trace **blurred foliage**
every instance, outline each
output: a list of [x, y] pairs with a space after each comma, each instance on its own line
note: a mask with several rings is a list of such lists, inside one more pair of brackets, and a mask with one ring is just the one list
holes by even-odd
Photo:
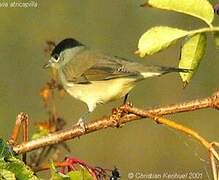
[[0, 139], [0, 179], [13, 180], [13, 179], [22, 180], [35, 180], [39, 179], [34, 175], [34, 173], [28, 166], [24, 164], [25, 163], [13, 155], [10, 148], [7, 144], [7, 143]]
[[97, 178], [92, 177], [91, 174], [89, 174], [88, 170], [87, 170], [83, 168], [78, 169], [80, 170], [71, 171], [66, 174], [64, 174], [60, 172], [57, 171], [53, 162], [49, 163], [51, 164], [51, 180], [78, 180], [76, 179], [81, 180], [81, 179], [88, 180], [92, 180]]
[[[99, 180], [113, 178], [116, 180], [120, 177], [119, 172], [116, 168], [113, 170], [106, 169], [99, 167], [94, 167], [90, 165], [89, 165], [83, 161], [75, 158], [73, 157], [66, 157], [64, 162], [56, 163], [55, 164], [52, 160], [50, 163], [51, 180], [52, 179], [61, 179], [59, 180], [66, 179], [70, 179], [75, 180], [73, 179], [84, 180]], [[56, 167], [61, 167], [61, 169], [59, 172]], [[111, 171], [112, 175], [107, 174]], [[67, 173], [66, 171], [67, 168]]]

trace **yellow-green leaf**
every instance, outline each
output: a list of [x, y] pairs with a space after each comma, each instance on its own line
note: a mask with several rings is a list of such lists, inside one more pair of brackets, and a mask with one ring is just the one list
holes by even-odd
[[22, 161], [16, 158], [13, 154], [10, 147], [4, 140], [0, 139], [0, 179], [3, 179], [3, 177], [5, 178], [6, 176], [11, 178], [13, 180], [14, 175], [17, 178], [15, 179], [30, 180], [38, 180], [38, 179], [34, 174], [33, 170], [32, 170]]
[[50, 180], [70, 180], [70, 177], [57, 171], [53, 161], [51, 159], [49, 163], [50, 164], [50, 168], [51, 176]]
[[5, 180], [16, 180], [15, 174], [10, 171], [9, 171], [5, 169], [0, 169], [0, 179]]
[[217, 30], [215, 33], [214, 31], [214, 36], [216, 47], [219, 48], [219, 32]]
[[53, 162], [54, 161], [50, 161], [50, 163], [51, 169], [50, 167], [51, 172], [51, 176], [50, 180], [91, 180], [95, 179], [89, 172], [88, 170], [82, 167], [78, 168], [80, 169], [74, 170], [73, 170], [67, 173], [68, 174], [63, 174], [57, 171], [55, 166]]
[[162, 9], [171, 10], [178, 12], [187, 14], [198, 18], [204, 21], [209, 25], [211, 25], [212, 22], [214, 17], [214, 10], [211, 4], [206, 0], [149, 0], [148, 3], [150, 6]]
[[38, 179], [34, 174], [33, 170], [28, 167], [28, 166], [24, 164], [24, 162], [14, 157], [10, 157], [5, 159], [0, 159], [0, 169], [4, 169], [11, 172], [15, 175], [18, 180], [38, 180]]
[[168, 47], [172, 44], [173, 44], [179, 39], [185, 36], [190, 32], [188, 31], [182, 30], [180, 29], [163, 26], [158, 26], [150, 29], [146, 32], [140, 37], [138, 45], [138, 49], [137, 53], [142, 57], [146, 55], [151, 55], [164, 49]]
[[0, 140], [0, 158], [4, 158], [2, 159], [7, 158], [14, 156], [13, 155], [13, 153], [11, 149], [5, 140], [1, 139]]
[[41, 129], [39, 130], [35, 133], [32, 135], [31, 139], [34, 140], [42, 137], [45, 136], [49, 135], [49, 133], [50, 133], [48, 129]]
[[205, 53], [206, 45], [207, 38], [205, 33], [198, 33], [200, 34], [196, 34], [189, 38], [185, 44], [183, 46], [181, 50], [181, 55], [179, 64], [179, 68], [191, 69], [193, 71], [191, 71], [187, 73], [180, 73], [181, 78], [184, 83], [184, 85], [188, 84], [195, 73], [199, 65], [201, 60], [203, 57]]
[[76, 171], [71, 171], [67, 174], [71, 179], [72, 180], [78, 179], [81, 180], [92, 180], [97, 179], [91, 175], [87, 169], [82, 168]]

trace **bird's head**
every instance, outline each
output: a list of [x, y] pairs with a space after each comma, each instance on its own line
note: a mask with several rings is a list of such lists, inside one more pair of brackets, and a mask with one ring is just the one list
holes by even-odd
[[51, 58], [49, 59], [48, 63], [44, 65], [44, 68], [49, 68], [53, 64], [56, 66], [54, 67], [58, 67], [62, 64], [69, 61], [72, 56], [76, 53], [76, 49], [80, 48], [78, 47], [83, 47], [83, 44], [76, 40], [72, 38], [67, 38], [63, 40], [56, 45], [51, 54]]

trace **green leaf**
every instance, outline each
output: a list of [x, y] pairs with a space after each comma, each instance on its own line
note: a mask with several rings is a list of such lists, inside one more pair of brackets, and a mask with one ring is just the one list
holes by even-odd
[[177, 40], [185, 36], [190, 32], [188, 31], [182, 30], [180, 29], [163, 26], [158, 26], [150, 29], [146, 32], [140, 37], [138, 45], [138, 49], [137, 53], [142, 57], [146, 55], [151, 55], [164, 49], [175, 43]]
[[81, 169], [77, 171], [71, 171], [67, 174], [71, 179], [72, 180], [94, 180], [94, 178], [95, 177], [91, 176], [92, 175], [88, 172], [89, 171], [83, 168], [79, 168]]
[[190, 15], [198, 18], [204, 21], [209, 25], [210, 25], [210, 27], [214, 17], [214, 10], [211, 4], [206, 0], [149, 0], [148, 3], [150, 6], [162, 9], [171, 10], [182, 13]]
[[195, 73], [199, 65], [201, 60], [203, 57], [205, 53], [206, 48], [207, 38], [205, 33], [200, 33], [192, 36], [191, 36], [183, 46], [181, 50], [181, 55], [179, 64], [179, 68], [191, 69], [193, 70], [187, 73], [180, 73], [181, 78], [184, 83], [184, 85], [188, 84]]
[[51, 169], [50, 167], [51, 176], [50, 180], [70, 180], [70, 177], [57, 171], [55, 167], [54, 163], [52, 160], [49, 162]]
[[10, 157], [4, 160], [2, 158], [0, 161], [0, 169], [4, 169], [9, 171], [13, 173], [14, 175], [15, 173], [16, 179], [21, 180], [35, 180], [39, 179], [35, 176], [34, 177], [34, 173], [28, 166], [24, 164], [24, 162], [14, 157]]
[[217, 30], [215, 33], [214, 31], [214, 36], [216, 47], [219, 48], [219, 32]]
[[[56, 172], [51, 175], [51, 180], [70, 180], [72, 179], [68, 176], [59, 172]], [[76, 180], [77, 180], [77, 179], [76, 178]]]
[[2, 179], [9, 180], [16, 180], [15, 174], [10, 171], [9, 171], [5, 169], [0, 169], [0, 179], [4, 180]]
[[35, 133], [32, 135], [31, 139], [34, 140], [42, 137], [45, 136], [49, 135], [49, 133], [50, 133], [48, 129], [41, 129], [39, 130]]
[[[38, 179], [35, 175], [34, 177], [34, 173], [26, 164], [25, 166], [24, 162], [18, 159], [14, 156], [10, 147], [4, 140], [0, 139], [0, 179], [4, 179], [3, 178], [7, 179], [6, 176], [11, 177], [12, 180], [14, 176], [19, 180], [36, 180]], [[8, 179], [10, 179], [9, 177]]]
[[70, 178], [74, 180], [74, 179], [79, 180], [83, 179], [83, 177], [80, 171], [70, 171], [68, 174]]
[[14, 156], [13, 155], [12, 149], [10, 147], [3, 139], [0, 139], [0, 158], [6, 158]]
[[71, 171], [66, 174], [63, 174], [57, 171], [53, 162], [54, 161], [50, 161], [50, 163], [51, 169], [50, 167], [51, 175], [51, 180], [94, 180], [94, 177], [92, 177], [88, 170], [84, 168], [81, 167], [80, 169], [75, 171]]

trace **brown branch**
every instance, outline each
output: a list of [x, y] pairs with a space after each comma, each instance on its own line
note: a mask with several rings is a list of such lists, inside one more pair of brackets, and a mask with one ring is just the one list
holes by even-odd
[[[147, 114], [146, 118], [149, 115], [154, 115], [158, 116], [171, 114], [183, 112], [187, 112], [207, 108], [212, 108], [219, 109], [219, 91], [211, 96], [204, 98], [184, 103], [167, 106], [163, 107], [144, 110], [136, 109], [138, 108], [131, 107], [132, 109], [128, 109], [130, 106], [125, 105], [117, 109], [121, 114], [117, 113], [109, 117], [105, 117], [99, 120], [92, 122], [86, 123], [86, 131], [84, 134], [79, 126], [74, 126], [68, 129], [63, 130], [55, 132], [47, 136], [34, 140], [14, 146], [13, 149], [17, 154], [21, 154], [25, 152], [31, 151], [36, 149], [50, 145], [56, 144], [64, 141], [76, 138], [89, 133], [110, 127], [118, 127], [118, 125], [127, 123], [136, 120], [140, 119], [142, 114], [138, 112], [146, 113]], [[121, 110], [128, 113], [132, 112], [135, 114], [126, 114], [122, 116]]]
[[8, 143], [12, 145], [17, 144], [17, 141], [21, 126], [22, 124], [22, 138], [23, 142], [27, 142], [28, 138], [27, 140], [28, 133], [27, 131], [29, 120], [28, 115], [26, 113], [22, 112], [18, 114], [15, 122], [15, 126], [12, 133], [11, 137], [8, 141]]
[[[18, 136], [20, 131], [20, 129], [22, 124], [22, 142], [25, 143], [28, 141], [28, 128], [29, 118], [27, 114], [23, 112], [22, 112], [20, 113], [19, 113], [16, 119], [15, 127], [14, 127], [11, 137], [8, 141], [9, 144], [14, 145], [17, 143]], [[22, 158], [24, 162], [25, 164], [26, 162], [27, 156], [25, 151], [23, 154], [23, 158]]]

